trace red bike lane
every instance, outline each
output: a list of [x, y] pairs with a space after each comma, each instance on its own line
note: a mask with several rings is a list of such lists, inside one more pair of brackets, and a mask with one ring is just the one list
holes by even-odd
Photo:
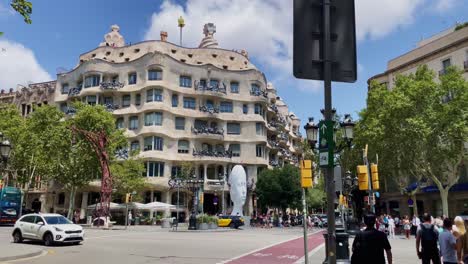
[[[223, 263], [230, 264], [290, 264], [294, 263], [303, 257], [304, 257], [304, 242], [303, 237], [299, 238], [288, 241], [266, 248], [259, 250], [229, 261]], [[315, 233], [308, 236], [308, 252], [309, 252], [319, 246], [324, 242], [323, 233], [325, 232], [321, 231], [316, 233]]]

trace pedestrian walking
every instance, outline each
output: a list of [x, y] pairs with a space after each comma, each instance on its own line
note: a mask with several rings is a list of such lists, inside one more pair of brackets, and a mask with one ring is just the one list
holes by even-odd
[[387, 256], [388, 264], [392, 264], [392, 258], [391, 247], [386, 235], [382, 232], [375, 229], [376, 218], [374, 214], [369, 214], [364, 217], [364, 222], [366, 226], [365, 230], [359, 232], [353, 242], [352, 248], [353, 252], [351, 259], [351, 264], [385, 264], [384, 250]]
[[457, 257], [457, 250], [456, 240], [451, 231], [453, 223], [452, 223], [451, 219], [447, 218], [443, 220], [443, 230], [439, 235], [438, 241], [440, 246], [440, 254], [443, 260], [443, 264], [458, 264]]
[[388, 229], [389, 235], [393, 240], [395, 237], [395, 220], [390, 216], [388, 216]]
[[408, 216], [405, 216], [403, 222], [403, 226], [407, 240], [408, 238], [409, 240], [410, 236], [411, 223]]
[[439, 233], [433, 224], [431, 224], [431, 217], [429, 214], [425, 214], [423, 218], [424, 222], [417, 228], [416, 235], [416, 245], [417, 253], [418, 257], [422, 260], [422, 264], [428, 264], [432, 261], [433, 264], [440, 264], [440, 258], [438, 246], [438, 239]]
[[[464, 234], [457, 239], [457, 257], [460, 264], [464, 264], [463, 263], [467, 264], [468, 262], [468, 234], [466, 231]], [[468, 226], [468, 220], [465, 220], [465, 226]]]
[[454, 219], [454, 224], [452, 227], [452, 231], [456, 239], [457, 239], [462, 236], [466, 233], [466, 231], [463, 219], [461, 216], [456, 216]]
[[415, 215], [413, 215], [411, 230], [411, 234], [416, 236], [416, 232], [418, 227], [419, 227], [421, 223], [419, 217], [418, 217]]

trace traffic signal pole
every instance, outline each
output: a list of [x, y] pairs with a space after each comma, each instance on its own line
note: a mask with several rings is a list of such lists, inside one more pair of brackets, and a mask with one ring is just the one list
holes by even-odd
[[368, 186], [369, 196], [368, 196], [370, 208], [371, 212], [375, 214], [375, 202], [374, 198], [373, 189], [372, 183], [373, 183], [372, 179], [373, 177], [372, 176], [371, 167], [368, 160], [368, 145], [366, 144], [363, 157], [364, 165], [366, 165], [368, 175], [368, 179], [369, 183]]
[[[331, 61], [330, 50], [331, 46], [330, 19], [330, 7], [331, 3], [330, 0], [323, 0], [323, 23], [324, 29], [323, 33], [324, 35], [323, 42], [324, 40], [323, 51], [323, 65], [324, 87], [324, 99], [325, 109], [324, 107], [325, 122], [332, 121], [332, 108], [331, 79]], [[327, 204], [328, 234], [327, 238], [328, 250], [327, 254], [328, 264], [336, 264], [336, 244], [334, 204], [336, 193], [335, 194], [334, 175], [334, 168], [331, 166], [327, 166], [324, 171], [325, 173], [325, 178], [327, 197]], [[331, 141], [328, 145], [329, 149], [328, 148], [329, 153], [334, 151]], [[329, 163], [334, 163], [332, 159]]]

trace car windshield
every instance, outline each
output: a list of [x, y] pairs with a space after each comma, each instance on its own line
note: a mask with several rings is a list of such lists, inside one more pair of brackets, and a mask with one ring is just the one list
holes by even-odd
[[65, 224], [69, 224], [73, 223], [66, 218], [62, 216], [47, 216], [45, 217], [44, 217], [46, 222], [50, 225]]

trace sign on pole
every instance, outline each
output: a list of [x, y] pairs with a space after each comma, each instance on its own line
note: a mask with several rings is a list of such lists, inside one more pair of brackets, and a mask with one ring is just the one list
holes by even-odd
[[330, 168], [334, 167], [334, 146], [335, 144], [333, 135], [334, 131], [334, 121], [330, 120], [324, 120], [319, 123], [319, 152], [320, 152], [319, 156], [320, 160], [319, 165], [322, 167], [330, 167]]

